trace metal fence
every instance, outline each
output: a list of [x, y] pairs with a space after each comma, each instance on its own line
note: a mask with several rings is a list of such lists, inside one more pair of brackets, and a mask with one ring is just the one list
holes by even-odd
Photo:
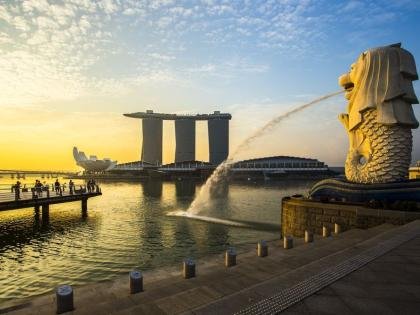
[[[101, 193], [101, 189], [98, 185], [90, 186], [83, 186], [79, 185], [72, 187], [66, 187], [65, 185], [61, 185], [58, 189], [52, 189], [48, 186], [39, 187], [21, 188], [17, 189], [17, 188], [13, 186], [6, 191], [0, 191], [0, 202], [9, 202], [23, 200], [30, 200], [37, 199], [39, 200], [48, 199], [65, 196], [77, 195], [97, 193]], [[51, 187], [55, 188], [54, 186]]]

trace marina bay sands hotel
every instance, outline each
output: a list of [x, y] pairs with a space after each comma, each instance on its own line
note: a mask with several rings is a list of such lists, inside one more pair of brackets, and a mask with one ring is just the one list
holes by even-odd
[[217, 110], [211, 114], [183, 115], [158, 113], [154, 113], [151, 109], [144, 112], [124, 114], [124, 116], [138, 119], [142, 119], [142, 131], [143, 143], [141, 155], [141, 161], [155, 165], [162, 165], [163, 120], [174, 120], [175, 124], [175, 137], [176, 143], [175, 158], [175, 162], [195, 161], [196, 120], [206, 120], [208, 123], [209, 157], [209, 162], [214, 165], [219, 164], [227, 158], [229, 154], [229, 122], [231, 115], [227, 113], [221, 113]]

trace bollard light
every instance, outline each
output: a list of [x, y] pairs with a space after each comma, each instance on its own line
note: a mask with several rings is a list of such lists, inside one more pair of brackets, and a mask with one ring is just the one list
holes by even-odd
[[261, 240], [263, 241], [258, 242], [257, 249], [257, 253], [258, 257], [266, 257], [268, 254], [268, 246], [265, 240]]
[[305, 230], [305, 243], [309, 243], [313, 242], [314, 238], [313, 233], [307, 230]]
[[130, 295], [131, 294], [133, 294], [138, 293], [143, 291], [143, 276], [141, 272], [136, 270], [134, 270], [129, 273]]
[[196, 276], [195, 267], [195, 263], [191, 258], [184, 260], [183, 265], [183, 275], [184, 279], [187, 279], [192, 278]]
[[237, 257], [236, 250], [233, 248], [229, 248], [225, 253], [225, 266], [227, 267], [231, 267], [236, 265], [236, 255]]
[[73, 298], [73, 290], [71, 286], [69, 285], [62, 285], [57, 288], [56, 293], [57, 310], [57, 314], [59, 314], [71, 311], [74, 309]]
[[341, 226], [339, 224], [335, 223], [334, 226], [334, 233], [336, 234], [340, 234], [341, 232]]
[[323, 226], [322, 233], [323, 237], [328, 237], [330, 236], [330, 232], [328, 228], [325, 226]]
[[291, 236], [285, 236], [284, 239], [284, 249], [289, 249], [293, 248], [293, 237]]

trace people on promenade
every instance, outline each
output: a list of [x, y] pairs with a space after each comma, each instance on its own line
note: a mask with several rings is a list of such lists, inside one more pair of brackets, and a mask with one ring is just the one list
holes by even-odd
[[88, 193], [91, 193], [95, 192], [95, 188], [96, 184], [94, 180], [92, 179], [90, 179], [87, 183], [87, 189]]
[[71, 196], [74, 192], [74, 183], [70, 178], [69, 185], [69, 189]]
[[42, 191], [43, 187], [42, 183], [38, 180], [36, 180], [35, 185], [35, 190], [37, 194], [38, 197], [42, 196]]
[[[16, 200], [20, 199], [20, 189], [21, 185], [20, 180], [19, 182], [18, 180], [14, 186], [15, 198]], [[13, 192], [13, 187], [12, 190]]]
[[61, 196], [61, 188], [60, 183], [57, 178], [54, 185], [55, 189], [55, 191], [57, 195], [60, 194]]

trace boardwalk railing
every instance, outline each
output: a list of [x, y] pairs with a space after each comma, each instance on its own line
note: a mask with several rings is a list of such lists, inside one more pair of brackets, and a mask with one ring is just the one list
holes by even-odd
[[29, 188], [20, 188], [12, 187], [10, 192], [0, 192], [0, 202], [6, 202], [22, 200], [39, 199], [46, 199], [61, 196], [81, 195], [85, 194], [96, 193], [101, 193], [100, 185], [95, 185], [94, 187], [88, 188], [85, 186], [79, 186], [79, 188], [70, 187], [69, 189], [66, 189], [66, 186], [63, 185], [56, 189], [49, 190], [51, 189], [47, 186], [37, 188], [33, 187]]
[[0, 210], [9, 210], [35, 206], [36, 212], [41, 205], [44, 208], [48, 209], [49, 205], [53, 204], [77, 201], [82, 201], [82, 209], [84, 212], [87, 208], [87, 199], [91, 197], [102, 195], [101, 188], [97, 185], [93, 185], [89, 186], [78, 186], [78, 189], [73, 186], [66, 190], [64, 186], [57, 187], [57, 190], [50, 190], [48, 186], [33, 188], [21, 188], [17, 189], [16, 187], [6, 192], [7, 191], [0, 192]]

